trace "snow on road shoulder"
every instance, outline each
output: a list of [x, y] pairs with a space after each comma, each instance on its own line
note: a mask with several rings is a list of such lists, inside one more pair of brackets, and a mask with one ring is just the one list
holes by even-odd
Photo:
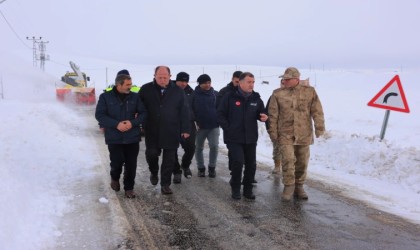
[[95, 151], [91, 150], [83, 134], [86, 129], [85, 125], [76, 114], [59, 103], [45, 102], [23, 102], [19, 100], [2, 100], [0, 107], [0, 112], [4, 118], [0, 124], [0, 156], [1, 160], [0, 174], [4, 188], [0, 198], [1, 207], [0, 212], [0, 241], [5, 249], [40, 249], [55, 245], [56, 236], [62, 236], [57, 224], [61, 217], [71, 209], [72, 194], [66, 190], [77, 180], [88, 181], [91, 170], [95, 162]]
[[402, 216], [408, 220], [416, 223], [420, 223], [420, 175], [418, 169], [420, 166], [420, 151], [414, 147], [402, 147], [386, 140], [380, 141], [378, 137], [355, 134], [346, 134], [335, 131], [329, 133], [329, 139], [321, 139], [312, 147], [311, 154], [311, 164], [309, 170], [313, 177], [322, 181], [340, 186], [344, 189], [346, 194], [359, 200], [364, 200], [378, 209]]
[[[352, 134], [336, 131], [328, 131], [324, 137], [315, 140], [315, 144], [311, 146], [311, 156], [308, 169], [308, 178], [312, 178], [336, 187], [343, 191], [346, 195], [355, 199], [364, 201], [380, 210], [398, 215], [412, 222], [420, 224], [420, 171], [420, 150], [414, 147], [403, 147], [386, 140], [380, 141], [378, 137], [358, 134]], [[271, 154], [265, 154], [272, 151], [271, 142], [263, 132], [262, 137], [258, 146], [258, 160], [272, 166]]]

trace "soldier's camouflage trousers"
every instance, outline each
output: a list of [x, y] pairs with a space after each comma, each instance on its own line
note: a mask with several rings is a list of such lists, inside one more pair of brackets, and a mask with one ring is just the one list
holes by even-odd
[[281, 159], [280, 150], [280, 146], [278, 142], [273, 142], [273, 158], [274, 162], [279, 161], [280, 163]]
[[279, 145], [282, 165], [283, 184], [286, 185], [303, 184], [306, 178], [307, 172], [307, 168], [309, 160], [310, 154], [309, 145]]

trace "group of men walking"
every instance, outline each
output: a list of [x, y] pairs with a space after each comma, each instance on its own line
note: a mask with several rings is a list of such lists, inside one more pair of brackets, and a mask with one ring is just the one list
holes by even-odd
[[[233, 199], [241, 199], [242, 194], [246, 199], [256, 199], [253, 190], [256, 168], [256, 150], [258, 138], [258, 121], [267, 123], [267, 129], [274, 146], [273, 157], [281, 162], [284, 188], [281, 200], [290, 201], [293, 195], [301, 199], [308, 199], [307, 195], [303, 188], [309, 159], [309, 145], [313, 143], [313, 120], [315, 124], [315, 133], [317, 137], [323, 134], [325, 130], [322, 107], [314, 87], [299, 85], [300, 73], [296, 68], [288, 68], [281, 77], [281, 86], [274, 91], [266, 108], [258, 92], [254, 92], [255, 76], [249, 72], [234, 72], [231, 82], [218, 92], [212, 88], [210, 75], [204, 74], [199, 76], [194, 90], [188, 85], [189, 75], [184, 72], [177, 73], [176, 81], [172, 81], [170, 68], [166, 66], [158, 66], [155, 70], [153, 81], [143, 85], [138, 93], [131, 92], [132, 81], [127, 70], [117, 75], [114, 88], [100, 95], [96, 110], [95, 116], [104, 132], [110, 155], [111, 177], [111, 188], [116, 191], [120, 190], [119, 180], [124, 166], [124, 189], [126, 198], [134, 198], [135, 194], [133, 190], [140, 142], [140, 125], [145, 134], [146, 158], [149, 167], [151, 184], [156, 185], [160, 182], [162, 194], [172, 194], [171, 185], [173, 175], [173, 183], [181, 183], [182, 172], [187, 179], [192, 177], [190, 166], [195, 154], [198, 177], [206, 177], [206, 166], [203, 155], [204, 145], [207, 139], [209, 147], [208, 174], [209, 178], [216, 178], [216, 172], [220, 126], [223, 131], [223, 139], [228, 149], [231, 195]], [[185, 150], [180, 164], [178, 160], [178, 149], [180, 145]], [[162, 154], [162, 162], [159, 168], [159, 158]]]

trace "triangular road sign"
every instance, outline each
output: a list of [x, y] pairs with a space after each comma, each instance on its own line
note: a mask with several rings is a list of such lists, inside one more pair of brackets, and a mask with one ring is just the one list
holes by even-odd
[[409, 108], [407, 102], [401, 83], [399, 76], [395, 75], [388, 84], [384, 86], [380, 91], [372, 100], [368, 102], [368, 106], [370, 106], [384, 109], [397, 111], [409, 113]]

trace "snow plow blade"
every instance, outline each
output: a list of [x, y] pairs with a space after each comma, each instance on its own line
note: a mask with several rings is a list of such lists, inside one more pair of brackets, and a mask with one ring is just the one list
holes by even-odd
[[83, 104], [92, 105], [96, 104], [96, 101], [95, 88], [87, 88], [74, 87], [70, 88], [57, 88], [56, 90], [56, 94], [57, 100], [64, 102], [74, 102], [78, 104]]

